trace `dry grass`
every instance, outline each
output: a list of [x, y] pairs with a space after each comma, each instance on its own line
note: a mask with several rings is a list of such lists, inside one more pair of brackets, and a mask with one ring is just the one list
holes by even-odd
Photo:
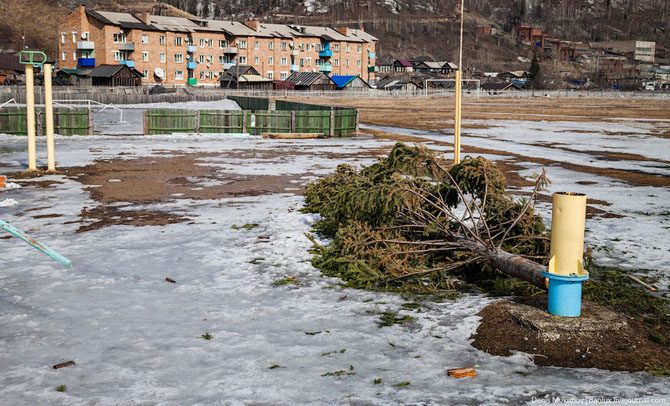
[[[579, 99], [575, 98], [551, 99], [538, 97], [530, 99], [465, 99], [463, 103], [463, 119], [491, 121], [494, 126], [496, 120], [549, 121], [590, 121], [619, 118], [670, 119], [670, 100], [622, 99]], [[356, 107], [361, 113], [361, 121], [365, 123], [437, 131], [447, 128], [451, 130], [454, 112], [453, 99], [378, 99], [356, 98], [349, 99], [339, 98], [291, 98], [292, 101]], [[463, 128], [469, 128], [466, 122]]]

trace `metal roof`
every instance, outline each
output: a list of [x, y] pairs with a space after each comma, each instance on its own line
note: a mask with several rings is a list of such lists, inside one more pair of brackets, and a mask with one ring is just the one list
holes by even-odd
[[359, 76], [353, 75], [335, 75], [330, 77], [330, 80], [339, 88], [343, 88], [356, 79]]
[[316, 82], [321, 79], [330, 79], [324, 73], [320, 72], [295, 72], [285, 80], [299, 86], [310, 86]]
[[103, 65], [98, 66], [89, 72], [88, 76], [93, 77], [101, 77], [108, 78], [113, 76], [123, 69], [123, 68], [127, 68], [131, 70], [134, 74], [141, 77], [143, 75], [136, 70], [129, 68], [125, 65]]

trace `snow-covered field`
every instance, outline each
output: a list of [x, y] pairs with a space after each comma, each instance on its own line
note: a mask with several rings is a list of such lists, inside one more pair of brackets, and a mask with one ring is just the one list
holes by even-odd
[[[0, 201], [11, 199], [15, 204], [0, 205], [0, 217], [29, 232], [73, 260], [74, 268], [64, 269], [16, 239], [0, 239], [0, 405], [63, 404], [175, 404], [518, 404], [549, 396], [582, 400], [592, 397], [633, 399], [645, 397], [670, 401], [669, 380], [638, 373], [536, 367], [525, 353], [506, 358], [487, 355], [470, 346], [469, 338], [479, 324], [476, 313], [491, 301], [476, 294], [429, 305], [420, 312], [399, 310], [416, 318], [410, 325], [379, 328], [376, 323], [379, 311], [398, 310], [408, 300], [395, 295], [343, 289], [335, 279], [322, 277], [309, 263], [309, 242], [304, 236], [315, 218], [299, 212], [303, 198], [289, 193], [144, 205], [140, 208], [168, 210], [191, 217], [194, 222], [151, 227], [114, 226], [76, 234], [81, 209], [98, 205], [81, 184], [57, 174], [38, 179], [64, 182], [44, 188], [27, 186], [0, 192]], [[166, 153], [269, 149], [277, 151], [277, 158], [207, 159], [203, 164], [216, 166], [220, 172], [235, 174], [299, 174], [320, 175], [330, 172], [340, 163], [369, 164], [370, 158], [329, 157], [326, 153], [352, 154], [391, 146], [391, 142], [369, 138], [289, 141], [263, 140], [251, 136], [105, 136], [57, 138], [57, 153], [60, 166], [84, 166], [98, 159], [144, 157]], [[611, 252], [596, 251], [599, 260], [667, 273], [670, 266], [668, 232], [670, 192], [665, 188], [635, 187], [604, 177], [588, 187], [574, 184], [579, 179], [595, 180], [589, 175], [551, 166], [552, 191], [582, 191], [613, 204], [605, 209], [627, 217], [589, 220], [588, 244], [610, 247]], [[573, 139], [589, 150], [609, 145], [602, 125], [590, 123], [591, 134], [570, 133], [566, 123], [552, 123], [536, 129], [533, 123], [499, 122], [496, 128], [467, 131], [479, 137], [464, 139], [464, 144], [526, 154], [552, 154], [556, 148], [529, 145], [536, 137]], [[667, 146], [664, 139], [650, 138], [648, 123], [625, 122], [636, 141], [623, 137], [616, 141], [628, 152], [651, 156]], [[25, 169], [25, 139], [0, 135], [0, 174]], [[477, 364], [478, 378], [458, 380], [447, 377], [446, 369]], [[273, 286], [273, 281], [295, 275], [301, 285]], [[427, 140], [446, 140], [444, 135], [411, 131]], [[54, 371], [51, 365], [74, 359], [76, 365]], [[234, 230], [231, 226], [258, 222], [258, 228]], [[649, 167], [650, 173], [668, 173], [668, 168]], [[563, 160], [576, 159], [572, 153], [558, 152]], [[528, 162], [527, 172], [537, 171], [539, 165]], [[67, 385], [67, 392], [56, 392], [57, 385]], [[312, 158], [294, 151], [319, 153]], [[625, 168], [631, 163], [610, 162]], [[212, 340], [199, 338], [208, 331]], [[525, 137], [516, 137], [521, 126]], [[540, 208], [549, 217], [546, 204]], [[166, 283], [166, 276], [178, 283]]]

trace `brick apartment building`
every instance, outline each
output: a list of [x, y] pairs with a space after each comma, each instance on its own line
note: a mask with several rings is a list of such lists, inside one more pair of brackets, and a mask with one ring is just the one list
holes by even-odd
[[271, 24], [267, 24], [254, 20], [243, 22], [196, 19], [87, 10], [83, 5], [68, 15], [59, 28], [57, 64], [59, 68], [88, 69], [104, 64], [125, 64], [136, 69], [143, 74], [142, 84], [217, 85], [223, 72], [234, 65], [251, 65], [264, 77], [275, 80], [285, 80], [294, 72], [322, 72], [335, 75], [359, 75], [367, 80], [374, 80], [374, 73], [368, 67], [374, 67], [376, 38], [363, 30], [359, 29]]

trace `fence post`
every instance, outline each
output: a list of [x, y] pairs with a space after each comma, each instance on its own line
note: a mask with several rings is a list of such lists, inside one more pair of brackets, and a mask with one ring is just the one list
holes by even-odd
[[195, 123], [194, 124], [195, 128], [195, 132], [199, 134], [200, 132], [200, 112], [199, 110], [194, 112], [194, 119]]
[[148, 135], [148, 110], [144, 110], [143, 115], [143, 135]]
[[89, 135], [93, 135], [94, 131], [93, 126], [93, 116], [91, 110], [89, 110], [91, 109], [87, 110], [87, 134]]
[[247, 112], [246, 110], [242, 110], [242, 133], [247, 133]]
[[330, 137], [334, 137], [335, 131], [335, 113], [334, 109], [331, 108], [329, 118], [329, 135]]
[[290, 132], [292, 133], [296, 133], [296, 111], [291, 111]]
[[355, 109], [355, 134], [357, 135], [359, 134], [360, 116], [358, 109]]

